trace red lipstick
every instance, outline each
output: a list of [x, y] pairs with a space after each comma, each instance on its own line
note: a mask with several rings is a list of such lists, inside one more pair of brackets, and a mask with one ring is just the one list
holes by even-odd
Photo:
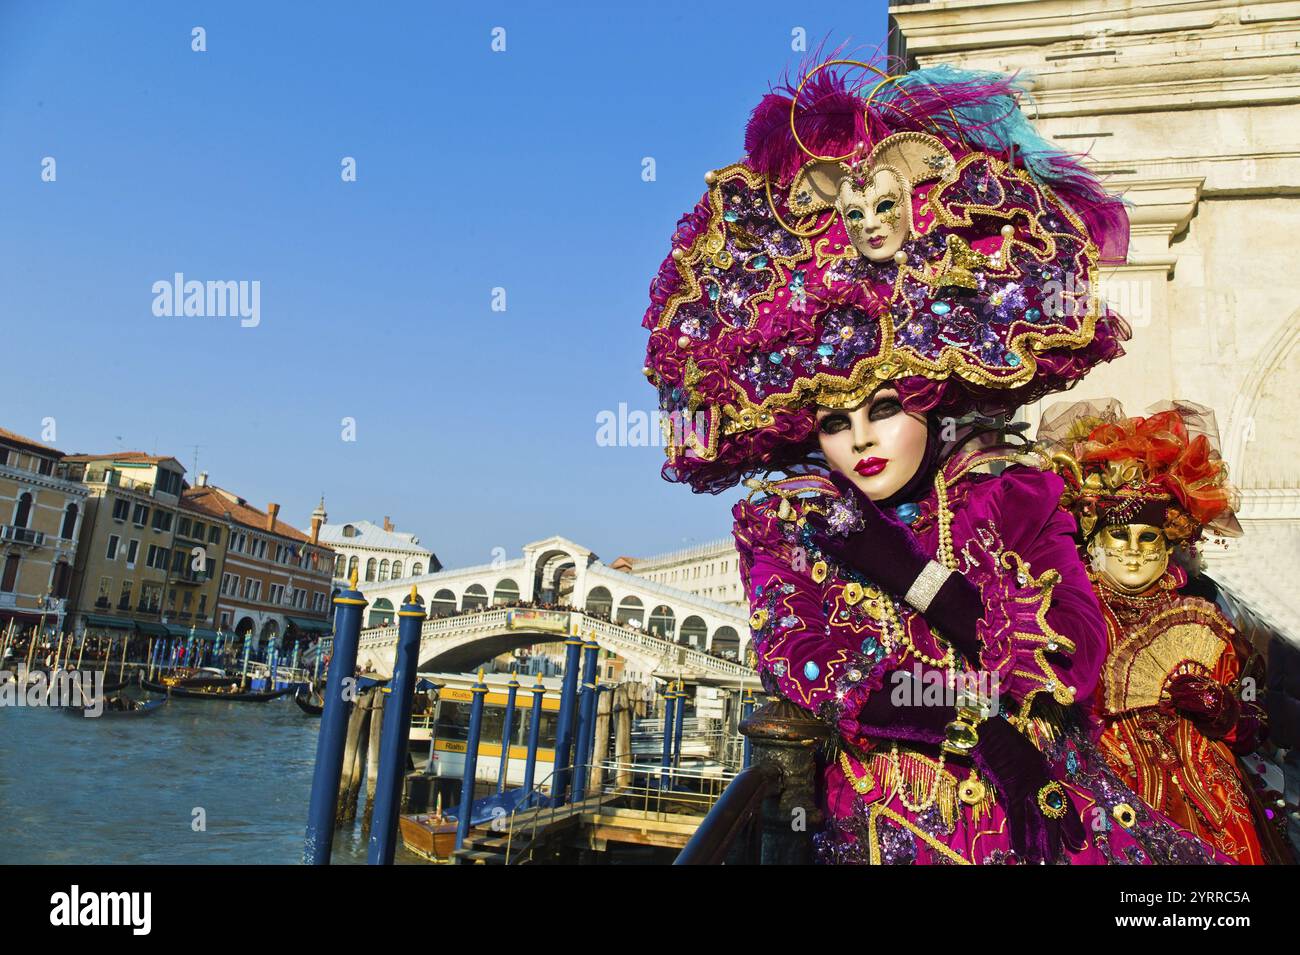
[[860, 460], [854, 467], [855, 472], [863, 476], [873, 476], [883, 471], [887, 465], [888, 460], [876, 457], [871, 457]]

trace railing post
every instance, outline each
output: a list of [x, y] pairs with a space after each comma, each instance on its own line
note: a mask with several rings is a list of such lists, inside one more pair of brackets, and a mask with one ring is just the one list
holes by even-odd
[[537, 676], [537, 682], [531, 689], [533, 697], [528, 740], [528, 751], [523, 786], [525, 792], [531, 792], [534, 782], [537, 753], [540, 736], [540, 726], [543, 709], [543, 701], [546, 690], [539, 672]]
[[362, 613], [366, 605], [365, 597], [356, 589], [356, 575], [350, 580], [350, 589], [343, 591], [334, 600], [336, 607], [334, 653], [329, 670], [319, 733], [303, 859], [305, 864], [328, 865], [331, 857], [337, 800], [343, 761], [344, 739], [355, 690], [355, 663]]
[[416, 591], [413, 586], [410, 597], [399, 609], [399, 635], [388, 699], [384, 704], [379, 766], [368, 850], [368, 864], [392, 865], [394, 858], [415, 684], [420, 640], [420, 629], [425, 617], [424, 609], [415, 601]]
[[506, 785], [513, 725], [517, 693], [520, 685], [516, 675], [512, 673], [511, 680], [508, 686], [507, 706], [505, 711], [501, 745], [502, 749], [501, 754], [496, 793], [503, 793]]
[[[764, 801], [760, 858], [761, 864], [797, 865], [813, 863], [812, 833], [821, 828], [823, 816], [816, 799], [816, 770], [815, 747], [832, 736], [831, 728], [800, 707], [782, 698], [770, 699], [741, 724], [740, 731], [752, 742], [755, 762], [772, 762], [781, 771], [781, 783], [778, 793]], [[803, 825], [793, 825], [797, 818]]]
[[469, 831], [475, 785], [477, 757], [480, 739], [485, 695], [487, 690], [482, 669], [480, 669], [477, 682], [471, 687], [473, 698], [470, 717], [462, 783], [461, 799], [456, 836], [456, 848], [460, 849]]

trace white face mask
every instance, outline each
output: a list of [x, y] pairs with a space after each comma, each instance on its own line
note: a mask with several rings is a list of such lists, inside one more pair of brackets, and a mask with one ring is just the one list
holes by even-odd
[[891, 168], [879, 168], [871, 171], [866, 185], [861, 189], [855, 188], [851, 179], [847, 177], [840, 182], [836, 205], [854, 248], [869, 261], [878, 262], [890, 261], [909, 237], [911, 223], [910, 194], [903, 181]]
[[819, 444], [831, 468], [847, 477], [871, 500], [884, 500], [901, 490], [915, 475], [924, 458], [928, 440], [928, 429], [924, 416], [904, 411], [896, 390], [882, 389], [852, 411], [819, 407], [817, 413]]

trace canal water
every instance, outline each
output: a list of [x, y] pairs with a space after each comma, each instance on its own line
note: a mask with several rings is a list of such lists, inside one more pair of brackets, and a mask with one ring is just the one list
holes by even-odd
[[[300, 862], [320, 719], [304, 715], [289, 697], [262, 704], [172, 699], [158, 712], [146, 717], [86, 718], [49, 708], [0, 706], [0, 864], [157, 864], [296, 864]], [[364, 864], [367, 838], [359, 825], [336, 835], [334, 864]], [[421, 862], [398, 842], [398, 863]]]

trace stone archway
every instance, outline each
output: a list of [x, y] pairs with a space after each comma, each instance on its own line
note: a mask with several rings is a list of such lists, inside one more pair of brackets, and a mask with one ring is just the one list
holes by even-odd
[[733, 627], [724, 625], [715, 630], [709, 647], [710, 651], [718, 655], [725, 656], [731, 659], [738, 659], [740, 641], [738, 633]]
[[450, 616], [457, 612], [457, 601], [454, 592], [446, 588], [442, 588], [435, 593], [429, 607], [430, 617]]
[[678, 631], [681, 642], [690, 646], [698, 648], [704, 647], [707, 641], [708, 628], [704, 620], [699, 615], [690, 615], [683, 620]]
[[509, 605], [517, 605], [520, 600], [520, 592], [518, 584], [512, 578], [504, 578], [495, 585], [492, 597], [492, 606]]
[[634, 624], [639, 627], [644, 627], [645, 623], [644, 606], [640, 598], [634, 595], [629, 595], [620, 600], [614, 619], [616, 623]]
[[660, 604], [649, 615], [647, 626], [649, 632], [665, 639], [673, 639], [676, 629], [676, 615], [670, 606]]
[[479, 584], [471, 584], [464, 592], [461, 608], [463, 612], [488, 607], [488, 596], [485, 587]]
[[612, 618], [613, 599], [609, 589], [602, 585], [598, 585], [590, 590], [587, 595], [584, 607], [587, 613], [600, 618], [608, 619]]

